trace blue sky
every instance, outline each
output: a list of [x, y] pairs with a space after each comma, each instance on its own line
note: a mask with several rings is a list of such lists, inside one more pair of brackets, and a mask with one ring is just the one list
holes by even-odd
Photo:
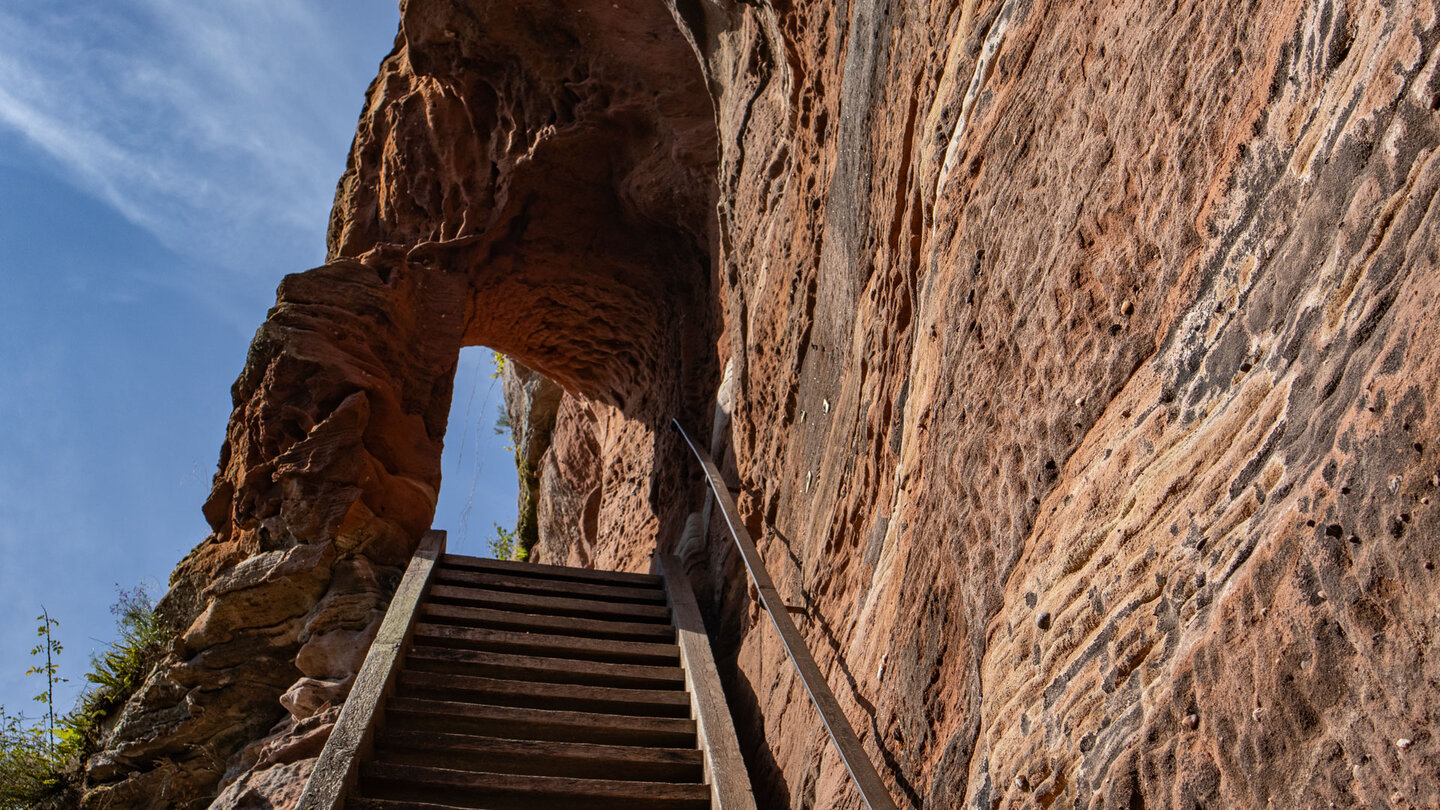
[[[214, 472], [230, 406], [228, 392], [282, 276], [323, 262], [327, 216], [369, 81], [392, 44], [398, 17], [394, 0], [59, 0], [0, 0], [0, 426], [0, 706], [34, 715], [39, 684], [23, 675], [42, 603], [60, 623], [66, 708], [81, 684], [89, 653], [111, 640], [116, 589], [147, 581], [157, 596], [174, 564], [207, 533], [200, 509]], [[500, 387], [490, 379], [490, 352], [476, 348], [461, 355], [436, 527], [450, 529], [452, 550], [485, 554], [493, 522], [514, 525], [515, 476], [504, 438], [493, 434]]]

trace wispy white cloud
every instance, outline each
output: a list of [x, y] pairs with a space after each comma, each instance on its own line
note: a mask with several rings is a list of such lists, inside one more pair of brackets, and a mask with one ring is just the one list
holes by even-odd
[[[33, 709], [21, 659], [35, 637], [29, 620], [44, 603], [61, 621], [71, 688], [79, 685], [87, 640], [110, 637], [111, 583], [159, 577], [206, 531], [198, 509], [208, 487], [229, 406], [226, 390], [280, 276], [322, 259], [327, 213], [368, 83], [395, 34], [395, 0], [0, 0], [0, 223], [0, 380], [0, 568], [0, 702], [10, 711]], [[178, 260], [64, 190], [65, 184], [102, 203], [179, 255]]]
[[[322, 255], [326, 216], [368, 81], [388, 42], [388, 34], [351, 25], [355, 4], [267, 0], [72, 0], [53, 4], [28, 4], [23, 13], [0, 6], [0, 126], [54, 162], [53, 170], [203, 268], [200, 277], [170, 281], [223, 301], [239, 280], [269, 279], [300, 267], [273, 265], [301, 256], [316, 262]], [[373, 7], [393, 7], [393, 0], [366, 0], [368, 19], [395, 19]]]

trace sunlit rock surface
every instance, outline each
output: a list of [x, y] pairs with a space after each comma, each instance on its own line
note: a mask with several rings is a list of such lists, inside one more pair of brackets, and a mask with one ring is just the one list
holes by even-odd
[[[433, 510], [453, 367], [461, 345], [488, 344], [562, 385], [546, 447], [534, 458], [540, 560], [640, 570], [655, 547], [672, 548], [704, 495], [667, 422], [677, 416], [709, 444], [717, 387], [729, 378], [720, 450], [750, 527], [838, 696], [902, 807], [1434, 807], [1440, 794], [1440, 574], [1440, 418], [1440, 271], [1440, 75], [1436, 7], [1426, 2], [789, 3], [419, 2], [404, 3], [398, 42], [371, 88], [331, 222], [330, 265], [287, 279], [235, 388], [236, 407], [207, 514], [216, 533], [179, 566], [166, 605], [181, 632], [169, 660], [124, 710], [107, 752], [91, 761], [93, 807], [205, 807], [287, 806], [354, 663], [338, 640], [365, 636]], [[860, 806], [716, 521], [688, 560], [710, 615], [752, 774], [767, 808]]]

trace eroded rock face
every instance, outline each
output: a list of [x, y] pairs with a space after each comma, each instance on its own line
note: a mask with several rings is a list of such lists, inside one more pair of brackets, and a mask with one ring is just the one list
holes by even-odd
[[[178, 634], [169, 656], [123, 710], [100, 753], [87, 764], [86, 806], [105, 808], [280, 807], [291, 805], [350, 683], [401, 571], [432, 517], [440, 480], [440, 456], [458, 352], [463, 345], [490, 344], [590, 400], [635, 436], [660, 436], [661, 415], [702, 408], [713, 376], [711, 264], [716, 153], [713, 108], [692, 50], [663, 6], [619, 9], [611, 4], [412, 1], [401, 8], [400, 35], [370, 92], [332, 217], [327, 265], [286, 278], [233, 391], [235, 405], [206, 514], [214, 533], [178, 566], [162, 606]], [[679, 456], [666, 452], [671, 474], [645, 479], [658, 501], [680, 503]], [[685, 518], [654, 513], [633, 518], [650, 531]]]
[[[403, 5], [400, 38], [371, 90], [331, 223], [331, 264], [287, 280], [243, 373], [208, 515], [216, 533], [178, 568], [166, 606], [182, 631], [171, 658], [124, 710], [109, 751], [92, 761], [92, 806], [204, 806], [284, 806], [338, 700], [358, 645], [433, 510], [450, 379], [460, 345], [492, 345], [564, 387], [536, 468], [539, 560], [634, 569], [675, 542], [702, 493], [665, 420], [727, 425], [717, 440], [749, 524], [831, 683], [903, 807], [1430, 807], [1440, 793], [1440, 654], [1433, 629], [1439, 615], [1439, 299], [1440, 73], [1436, 8], [1429, 2], [956, 3], [412, 2]], [[766, 807], [858, 807], [857, 800], [768, 624], [755, 610], [718, 522], [688, 560], [711, 614], [752, 772]], [[727, 365], [726, 421], [709, 412]]]
[[[786, 597], [809, 609], [801, 626], [902, 804], [927, 808], [1039, 806], [1431, 806], [1439, 795], [1437, 593], [1436, 329], [1440, 104], [1435, 7], [1428, 3], [866, 3], [709, 6], [699, 35], [719, 118], [724, 355], [739, 368], [730, 441], [744, 509]], [[858, 806], [774, 636], [750, 607], [715, 526], [704, 576], [734, 648], [732, 699], [760, 749], [750, 764], [773, 807]]]
[[[438, 459], [462, 329], [462, 281], [420, 277], [399, 260], [377, 251], [369, 264], [342, 260], [285, 281], [269, 318], [257, 335], [234, 393], [236, 404], [211, 497], [204, 508], [215, 533], [179, 565], [161, 607], [178, 632], [170, 654], [122, 711], [107, 740], [107, 749], [87, 763], [87, 807], [206, 807], [220, 785], [245, 774], [246, 747], [288, 723], [313, 737], [314, 727], [298, 724], [342, 698], [363, 651], [345, 647], [370, 638], [419, 533], [428, 528], [440, 480]], [[280, 740], [274, 748], [293, 751], [296, 747]]]
[[501, 373], [506, 414], [509, 423], [519, 480], [518, 492], [516, 536], [521, 546], [527, 553], [538, 541], [537, 515], [540, 502], [540, 472], [544, 457], [550, 446], [563, 389], [551, 380], [515, 361], [506, 361]]

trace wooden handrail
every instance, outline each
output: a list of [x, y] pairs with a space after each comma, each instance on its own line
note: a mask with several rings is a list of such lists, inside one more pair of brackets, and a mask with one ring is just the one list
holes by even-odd
[[756, 802], [714, 660], [700, 610], [680, 560], [672, 555], [657, 555], [652, 560], [652, 572], [663, 576], [676, 633], [676, 637], [702, 753], [706, 780], [711, 785], [712, 805], [715, 810], [756, 810]]
[[300, 810], [342, 810], [347, 793], [355, 786], [357, 762], [369, 753], [375, 734], [380, 704], [394, 687], [397, 663], [403, 655], [413, 630], [416, 613], [438, 561], [444, 553], [446, 536], [444, 531], [429, 531], [423, 537], [392, 600], [327, 741], [296, 806]]
[[789, 617], [785, 603], [776, 589], [752, 538], [740, 518], [735, 502], [712, 459], [694, 443], [677, 420], [672, 420], [673, 425], [701, 465], [711, 489], [752, 581], [756, 587], [760, 602], [774, 625], [789, 656], [814, 704], [829, 735], [865, 802], [871, 810], [897, 810], [897, 806], [883, 783], [820, 670], [803, 637]]

